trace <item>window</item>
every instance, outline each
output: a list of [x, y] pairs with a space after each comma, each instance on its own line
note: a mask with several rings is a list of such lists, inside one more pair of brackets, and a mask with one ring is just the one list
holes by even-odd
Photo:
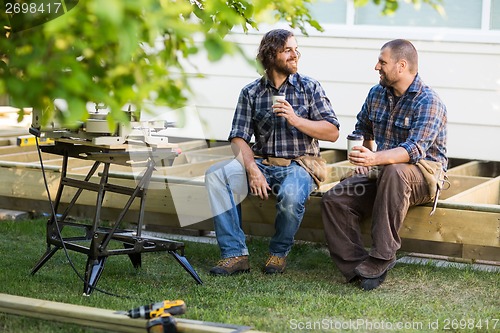
[[492, 0], [491, 2], [490, 21], [490, 25], [489, 25], [491, 30], [500, 30], [500, 0]]
[[443, 4], [447, 16], [442, 16], [430, 6], [423, 3], [418, 10], [411, 4], [404, 1], [399, 1], [399, 7], [394, 15], [386, 16], [380, 14], [382, 7], [376, 5], [372, 2], [362, 7], [356, 8], [354, 24], [361, 25], [405, 26], [432, 27], [466, 28], [467, 29], [481, 29], [482, 7], [482, 0], [447, 0]]
[[310, 6], [310, 10], [312, 15], [316, 20], [322, 24], [326, 23], [329, 24], [345, 24], [347, 15], [347, 0], [320, 0], [315, 2]]
[[354, 0], [318, 0], [310, 5], [311, 14], [323, 25], [330, 24], [354, 26], [413, 27], [463, 29], [474, 31], [495, 30], [500, 30], [500, 0], [443, 0], [443, 6], [447, 15], [442, 16], [428, 4], [423, 3], [417, 10], [410, 1], [399, 0], [399, 7], [394, 15], [386, 16], [381, 15], [382, 6], [370, 1], [365, 6], [354, 8]]

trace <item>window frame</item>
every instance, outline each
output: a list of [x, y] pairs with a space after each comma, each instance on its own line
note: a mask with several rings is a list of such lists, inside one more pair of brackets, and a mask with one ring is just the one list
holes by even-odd
[[[354, 0], [347, 0], [346, 13], [346, 24], [338, 24], [319, 22], [324, 29], [324, 32], [313, 31], [308, 29], [308, 33], [312, 36], [325, 36], [355, 38], [372, 38], [377, 39], [398, 38], [402, 36], [409, 39], [413, 39], [437, 41], [444, 41], [500, 44], [500, 29], [491, 29], [491, 0], [482, 0], [481, 19], [480, 28], [471, 29], [467, 28], [433, 27], [409, 26], [360, 25], [354, 23], [356, 11], [354, 4]], [[421, 5], [426, 6], [426, 4]]]

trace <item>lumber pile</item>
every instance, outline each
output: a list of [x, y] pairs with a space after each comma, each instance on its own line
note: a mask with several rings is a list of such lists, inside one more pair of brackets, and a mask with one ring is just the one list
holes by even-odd
[[13, 107], [5, 106], [0, 106], [0, 146], [16, 145], [18, 136], [24, 136], [29, 134], [28, 129], [31, 122], [31, 116], [30, 114], [31, 110], [27, 110], [23, 120], [20, 122], [18, 122], [18, 109]]

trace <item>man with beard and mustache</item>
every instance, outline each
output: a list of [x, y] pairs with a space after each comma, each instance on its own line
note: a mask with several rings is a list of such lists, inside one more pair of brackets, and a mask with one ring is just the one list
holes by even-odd
[[[339, 123], [329, 100], [319, 82], [311, 78], [297, 73], [298, 63], [300, 56], [295, 37], [290, 30], [276, 29], [264, 34], [260, 44], [257, 59], [264, 69], [263, 76], [245, 86], [240, 93], [229, 136], [235, 159], [215, 164], [207, 170], [205, 180], [213, 215], [214, 227], [222, 259], [209, 272], [214, 275], [231, 275], [236, 273], [249, 272], [250, 268], [244, 231], [242, 229], [241, 202], [248, 193], [266, 200], [271, 192], [276, 198], [275, 232], [270, 241], [269, 248], [269, 256], [264, 266], [264, 272], [269, 274], [282, 273], [286, 266], [286, 257], [292, 246], [304, 214], [306, 200], [317, 185], [314, 178], [300, 162], [299, 158], [306, 156], [320, 157], [319, 140], [336, 141], [339, 134]], [[285, 96], [273, 104], [273, 96], [278, 94]], [[256, 142], [250, 144], [252, 136]]]
[[[353, 175], [341, 181], [322, 197], [322, 215], [326, 237], [331, 257], [348, 282], [359, 282], [363, 290], [373, 290], [385, 281], [387, 273], [395, 264], [397, 251], [401, 245], [399, 232], [410, 206], [431, 202], [436, 196], [433, 192], [437, 183], [427, 183], [434, 178], [427, 169], [442, 177], [436, 182], [441, 182], [447, 167], [446, 147], [447, 133], [447, 114], [446, 107], [436, 93], [423, 82], [418, 72], [418, 56], [415, 47], [408, 40], [398, 39], [383, 44], [375, 69], [380, 75], [380, 83], [371, 89], [358, 115], [354, 133], [364, 136], [363, 146], [354, 147], [348, 156], [349, 161], [356, 166]], [[364, 248], [360, 228], [361, 221], [371, 215], [372, 220], [371, 233], [372, 244], [369, 252]]]

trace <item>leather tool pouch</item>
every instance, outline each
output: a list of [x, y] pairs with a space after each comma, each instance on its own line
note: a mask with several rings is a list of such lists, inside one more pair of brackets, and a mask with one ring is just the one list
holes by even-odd
[[280, 166], [285, 167], [290, 165], [291, 161], [291, 159], [282, 158], [276, 157], [268, 157], [264, 158], [262, 163], [265, 165], [276, 166]]
[[422, 173], [428, 185], [429, 189], [429, 193], [431, 197], [431, 200], [434, 200], [439, 191], [443, 190], [443, 185], [446, 181], [446, 176], [441, 163], [439, 162], [425, 160], [421, 159], [416, 165], [418, 166]]
[[[326, 162], [323, 158], [314, 156], [305, 155], [297, 158], [293, 159], [311, 175], [315, 182], [318, 187], [320, 186], [322, 182], [326, 180], [327, 171], [326, 168]], [[281, 166], [285, 167], [290, 165], [292, 159], [281, 158], [277, 157], [266, 157], [262, 162], [264, 165]]]
[[320, 187], [322, 182], [326, 180], [327, 173], [326, 162], [323, 158], [315, 156], [305, 155], [294, 159], [311, 175], [315, 182], [318, 187]]

